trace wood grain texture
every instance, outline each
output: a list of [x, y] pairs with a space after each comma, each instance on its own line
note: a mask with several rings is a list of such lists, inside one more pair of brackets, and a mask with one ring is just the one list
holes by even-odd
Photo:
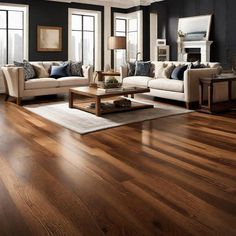
[[4, 103], [4, 97], [0, 97], [0, 227], [0, 235], [101, 235], [181, 235], [207, 235], [232, 236], [236, 234], [236, 112], [216, 116], [199, 113], [193, 113], [154, 120], [106, 130], [82, 136], [57, 125], [29, 112], [11, 102]]

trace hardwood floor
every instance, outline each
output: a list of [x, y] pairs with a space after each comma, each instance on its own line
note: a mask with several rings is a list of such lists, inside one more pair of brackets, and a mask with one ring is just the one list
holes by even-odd
[[232, 112], [226, 115], [216, 116], [197, 113], [193, 113], [165, 118], [129, 125], [81, 136], [37, 116], [10, 102], [6, 103], [0, 97], [0, 235], [86, 235], [90, 236], [109, 235], [182, 235], [218, 235], [223, 236], [236, 235], [236, 112]]

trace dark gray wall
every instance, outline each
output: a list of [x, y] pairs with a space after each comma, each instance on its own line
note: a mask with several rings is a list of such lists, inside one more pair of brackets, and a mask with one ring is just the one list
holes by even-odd
[[211, 31], [210, 40], [214, 41], [211, 50], [211, 60], [221, 62], [224, 68], [230, 68], [232, 64], [233, 58], [236, 57], [236, 33], [234, 29], [234, 26], [236, 22], [236, 0], [166, 0], [163, 2], [151, 4], [151, 11], [156, 11], [158, 14], [159, 20], [158, 24], [159, 28], [159, 37], [164, 38], [166, 37], [167, 41], [171, 48], [171, 59], [176, 61], [177, 57], [177, 44], [176, 46], [178, 19], [181, 17], [185, 17], [209, 14], [213, 14], [213, 19]]
[[[101, 11], [102, 15], [102, 32], [101, 36], [102, 48], [102, 52], [104, 51], [104, 37], [102, 37], [104, 34], [104, 7], [102, 6], [84, 4], [76, 3], [65, 3], [51, 2], [43, 0], [1, 0], [1, 2], [12, 3], [25, 4], [29, 5], [29, 60], [33, 61], [42, 60], [55, 60], [64, 61], [68, 59], [68, 8], [86, 9], [91, 10]], [[63, 48], [61, 52], [37, 52], [37, 25], [54, 26], [62, 27], [62, 38]], [[102, 69], [104, 64], [104, 58], [103, 53], [101, 58], [102, 64]]]

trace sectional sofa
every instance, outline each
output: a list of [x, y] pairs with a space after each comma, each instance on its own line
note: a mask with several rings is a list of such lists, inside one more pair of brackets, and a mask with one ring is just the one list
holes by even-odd
[[[20, 105], [22, 98], [27, 97], [46, 95], [54, 94], [67, 93], [69, 88], [77, 86], [84, 86], [88, 85], [92, 78], [93, 71], [91, 66], [82, 66], [83, 74], [84, 77], [72, 76], [68, 76], [56, 79], [56, 78], [47, 77], [43, 78], [36, 78], [25, 81], [24, 69], [21, 67], [16, 67], [12, 65], [8, 65], [3, 67], [2, 66], [2, 70], [5, 84], [6, 92], [7, 96], [15, 97], [18, 105]], [[61, 62], [53, 61], [49, 61], [45, 62], [41, 61], [39, 62], [30, 62], [30, 64], [35, 65], [43, 66], [48, 72], [52, 65], [56, 66], [61, 64]]]
[[[128, 76], [128, 66], [122, 66], [120, 69], [121, 76], [124, 85], [141, 86], [150, 88], [150, 93], [147, 94], [156, 97], [181, 101], [186, 103], [186, 107], [189, 109], [195, 102], [199, 101], [199, 79], [203, 77], [211, 77], [220, 73], [221, 69], [222, 69], [219, 63], [204, 63], [207, 68], [192, 69], [188, 69], [184, 72], [184, 76], [183, 80], [177, 80], [166, 78], [163, 74], [164, 69], [172, 65], [177, 66], [189, 64], [188, 62], [166, 61], [165, 62], [153, 61], [151, 64], [151, 70], [149, 76]], [[220, 84], [215, 88], [214, 96], [215, 102], [226, 98], [227, 94], [227, 84]]]

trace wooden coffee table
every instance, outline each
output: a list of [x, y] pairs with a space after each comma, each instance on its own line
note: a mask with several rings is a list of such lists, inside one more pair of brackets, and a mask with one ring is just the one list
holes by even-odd
[[[118, 112], [134, 110], [141, 109], [153, 108], [153, 105], [145, 104], [132, 101], [131, 106], [123, 107], [117, 107], [114, 105], [112, 105], [114, 100], [120, 99], [119, 95], [120, 96], [126, 96], [131, 95], [133, 98], [134, 94], [151, 92], [148, 88], [133, 87], [125, 88], [120, 90], [108, 92], [100, 91], [99, 89], [91, 87], [79, 87], [75, 88], [71, 88], [69, 91], [69, 108], [75, 108], [100, 116], [104, 114]], [[107, 107], [103, 106], [102, 99], [110, 106]], [[94, 103], [94, 107], [91, 107], [91, 103]]]

